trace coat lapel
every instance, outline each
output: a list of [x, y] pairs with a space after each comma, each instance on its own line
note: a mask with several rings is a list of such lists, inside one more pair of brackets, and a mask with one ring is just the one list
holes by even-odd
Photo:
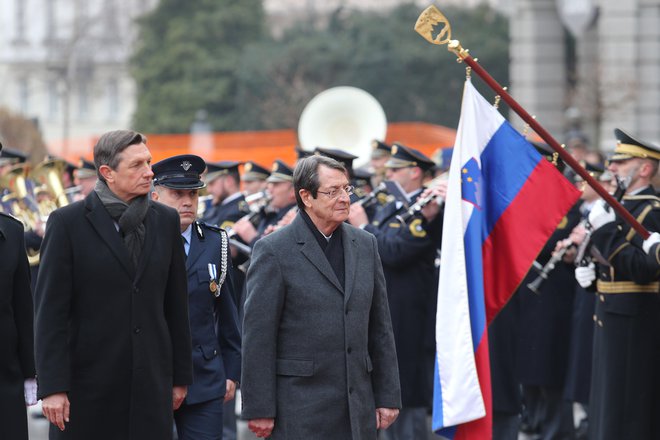
[[309, 228], [303, 219], [298, 215], [294, 220], [291, 226], [296, 228], [297, 242], [300, 246], [301, 253], [343, 294], [344, 291], [326, 256], [324, 254]]
[[[186, 261], [186, 266], [187, 272], [195, 264], [202, 254], [204, 249], [201, 245], [200, 240], [194, 228], [191, 232], [191, 241], [188, 255]], [[193, 223], [193, 228], [197, 227], [196, 223]]]
[[88, 211], [86, 216], [95, 230], [110, 249], [132, 279], [135, 275], [135, 271], [130, 262], [130, 258], [128, 251], [123, 243], [111, 217], [105, 209], [102, 204], [96, 193], [92, 192], [85, 200], [85, 204]]
[[342, 224], [343, 249], [344, 253], [345, 275], [345, 302], [347, 302], [352, 292], [357, 269], [357, 257], [358, 247], [354, 232], [349, 226]]

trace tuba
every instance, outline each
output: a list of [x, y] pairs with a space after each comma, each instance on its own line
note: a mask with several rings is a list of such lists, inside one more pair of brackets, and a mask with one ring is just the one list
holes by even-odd
[[308, 152], [317, 147], [339, 148], [357, 156], [356, 167], [366, 164], [370, 156], [373, 139], [384, 140], [387, 132], [387, 122], [385, 112], [377, 100], [370, 94], [362, 89], [346, 86], [341, 86], [328, 89], [318, 94], [310, 100], [301, 113], [298, 125], [298, 139], [301, 147]]
[[28, 187], [27, 176], [27, 165], [22, 163], [11, 166], [0, 178], [0, 188], [6, 188], [8, 192], [2, 196], [2, 204], [5, 211], [13, 215], [22, 221], [28, 231], [35, 228], [39, 219], [38, 208]]

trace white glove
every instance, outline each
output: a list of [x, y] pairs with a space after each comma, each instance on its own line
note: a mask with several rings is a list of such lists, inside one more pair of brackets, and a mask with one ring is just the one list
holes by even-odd
[[599, 228], [608, 223], [615, 221], [615, 217], [614, 210], [610, 208], [609, 210], [605, 210], [606, 203], [602, 200], [598, 200], [594, 205], [589, 214], [588, 219], [594, 230]]
[[35, 405], [37, 402], [37, 381], [33, 378], [28, 378], [30, 379], [25, 379], [24, 384], [24, 396], [26, 405], [29, 406]]
[[589, 287], [596, 278], [595, 267], [594, 263], [592, 262], [587, 266], [581, 267], [577, 267], [575, 271], [575, 277], [581, 287], [585, 289]]
[[643, 249], [648, 255], [649, 253], [651, 248], [654, 244], [659, 243], [660, 243], [660, 234], [656, 232], [653, 232], [643, 243]]

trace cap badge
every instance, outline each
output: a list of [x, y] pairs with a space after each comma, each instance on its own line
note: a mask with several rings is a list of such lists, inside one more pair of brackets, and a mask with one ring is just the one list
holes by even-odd
[[186, 160], [181, 163], [181, 167], [185, 170], [183, 171], [188, 171], [192, 166], [191, 162]]

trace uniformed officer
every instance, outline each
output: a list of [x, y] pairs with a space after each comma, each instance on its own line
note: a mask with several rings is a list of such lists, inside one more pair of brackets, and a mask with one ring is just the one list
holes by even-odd
[[241, 162], [235, 161], [222, 161], [207, 164], [207, 173], [204, 179], [207, 185], [207, 190], [213, 197], [211, 207], [206, 210], [202, 219], [205, 223], [218, 226], [223, 229], [231, 228], [235, 222], [244, 216], [248, 213], [248, 208], [243, 195], [240, 191], [240, 177], [238, 168]]
[[181, 224], [181, 233], [187, 258], [186, 267], [188, 277], [189, 309], [193, 351], [194, 382], [189, 388], [185, 401], [174, 414], [179, 440], [221, 439], [223, 428], [223, 402], [233, 399], [237, 382], [240, 377], [240, 339], [236, 306], [233, 299], [232, 268], [226, 232], [219, 228], [196, 221], [198, 190], [205, 186], [200, 177], [205, 168], [204, 160], [195, 155], [182, 155], [166, 159], [153, 165], [155, 191], [151, 198], [176, 209], [179, 213]]
[[241, 180], [243, 187], [243, 192], [245, 196], [248, 196], [266, 190], [267, 183], [266, 179], [270, 176], [270, 171], [264, 167], [252, 161], [247, 161], [244, 165], [243, 172], [241, 175]]
[[[414, 217], [404, 223], [397, 217], [409, 209], [403, 201], [393, 201], [379, 210], [372, 223], [367, 225], [367, 215], [361, 206], [352, 206], [349, 220], [353, 225], [362, 227], [376, 236], [385, 275], [398, 359], [403, 407], [397, 420], [384, 435], [388, 439], [426, 438], [429, 431], [426, 421], [427, 411], [430, 405], [432, 387], [432, 373], [435, 349], [428, 341], [433, 340], [434, 307], [437, 288], [435, 261], [437, 244], [441, 241], [441, 217], [437, 203], [429, 204], [421, 217]], [[417, 150], [398, 144], [393, 144], [391, 157], [386, 163], [388, 179], [398, 182], [406, 195], [408, 205], [413, 204], [424, 191], [423, 182], [427, 174], [434, 165], [433, 161]]]
[[[576, 278], [583, 287], [590, 286], [595, 279], [598, 297], [596, 301], [593, 361], [590, 401], [590, 438], [601, 440], [628, 438], [633, 439], [660, 439], [660, 420], [657, 415], [660, 404], [660, 382], [657, 375], [660, 370], [660, 329], [659, 264], [645, 254], [641, 237], [602, 203], [597, 203], [589, 214], [589, 221], [594, 228], [592, 242], [602, 256], [595, 273], [593, 265], [576, 269]], [[609, 170], [628, 183], [623, 205], [648, 231], [660, 231], [660, 200], [650, 183], [657, 171], [660, 158], [660, 147], [634, 137], [617, 128], [614, 133], [618, 141], [610, 161]]]

